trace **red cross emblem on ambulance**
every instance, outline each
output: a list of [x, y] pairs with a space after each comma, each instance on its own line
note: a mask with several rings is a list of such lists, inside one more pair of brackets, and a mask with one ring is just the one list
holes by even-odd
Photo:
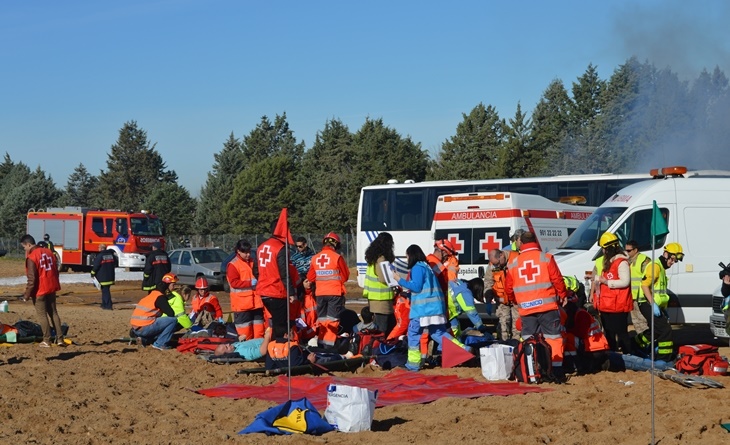
[[485, 259], [489, 260], [488, 254], [490, 250], [496, 249], [500, 249], [502, 245], [502, 241], [501, 238], [497, 238], [495, 233], [485, 233], [485, 238], [478, 240], [480, 241], [479, 248], [479, 252], [483, 254]]
[[523, 266], [518, 269], [518, 273], [519, 277], [525, 280], [525, 283], [531, 283], [535, 282], [537, 277], [540, 273], [540, 266], [538, 263], [536, 266], [533, 260], [526, 260]]
[[266, 266], [270, 261], [271, 263], [272, 255], [271, 250], [269, 245], [265, 245], [261, 250], [261, 252], [259, 255], [259, 266], [262, 267], [266, 267]]
[[464, 244], [461, 239], [460, 239], [458, 234], [448, 234], [446, 238], [451, 242], [454, 247], [455, 251], [459, 254], [463, 254], [464, 252]]

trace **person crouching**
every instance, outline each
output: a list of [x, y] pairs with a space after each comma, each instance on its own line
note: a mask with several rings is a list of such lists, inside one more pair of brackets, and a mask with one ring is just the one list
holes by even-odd
[[[177, 321], [174, 311], [168, 301], [173, 285], [178, 282], [178, 278], [175, 274], [169, 273], [162, 276], [162, 282], [157, 285], [155, 289], [137, 303], [131, 317], [132, 334], [141, 340], [142, 344], [152, 344], [153, 348], [160, 350], [169, 349], [168, 343], [176, 329]], [[168, 317], [161, 317], [164, 313]]]

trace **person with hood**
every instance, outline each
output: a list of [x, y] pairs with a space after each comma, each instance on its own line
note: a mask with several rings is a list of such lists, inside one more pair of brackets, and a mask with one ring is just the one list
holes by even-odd
[[628, 332], [628, 316], [633, 308], [633, 300], [631, 290], [631, 272], [627, 256], [620, 245], [618, 237], [614, 233], [606, 232], [599, 238], [599, 244], [603, 249], [603, 265], [601, 274], [595, 279], [600, 287], [598, 292], [594, 298], [594, 304], [600, 315], [602, 324], [610, 349], [615, 352], [621, 351], [625, 354], [631, 353], [631, 344]]
[[458, 317], [461, 313], [466, 313], [474, 328], [482, 332], [487, 332], [486, 327], [476, 309], [474, 303], [475, 298], [480, 301], [482, 301], [484, 290], [484, 281], [479, 277], [466, 281], [459, 279], [449, 282], [447, 306], [451, 329], [456, 338], [461, 338], [461, 332], [460, 323]]

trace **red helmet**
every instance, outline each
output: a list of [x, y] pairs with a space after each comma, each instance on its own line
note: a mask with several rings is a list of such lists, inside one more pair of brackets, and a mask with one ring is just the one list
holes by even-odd
[[434, 247], [447, 253], [452, 255], [456, 255], [456, 250], [452, 242], [447, 239], [439, 239], [441, 240], [436, 240], [435, 244], [434, 242]]
[[172, 273], [166, 273], [162, 278], [162, 282], [167, 284], [176, 283], [179, 281], [178, 276]]
[[209, 285], [207, 280], [205, 277], [201, 276], [202, 277], [197, 278], [195, 285], [196, 290], [197, 289], [208, 289]]
[[323, 239], [323, 244], [327, 244], [328, 243], [332, 244], [336, 246], [340, 245], [341, 241], [339, 236], [334, 232], [329, 232]]

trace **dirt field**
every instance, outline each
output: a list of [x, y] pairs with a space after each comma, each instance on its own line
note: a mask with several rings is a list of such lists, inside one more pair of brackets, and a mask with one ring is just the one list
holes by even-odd
[[[293, 443], [461, 444], [483, 443], [536, 444], [648, 444], [651, 437], [650, 408], [650, 374], [637, 372], [607, 373], [572, 378], [567, 385], [549, 385], [551, 393], [468, 399], [444, 399], [425, 405], [399, 405], [377, 409], [372, 432], [352, 434], [330, 433], [321, 437], [304, 436], [274, 437], [235, 434], [251, 422], [256, 414], [272, 406], [269, 402], [251, 399], [237, 400], [206, 398], [190, 391], [232, 382], [266, 385], [274, 380], [269, 377], [238, 377], [235, 371], [244, 365], [211, 365], [191, 355], [132, 346], [117, 340], [128, 333], [132, 304], [143, 295], [137, 282], [123, 282], [112, 288], [115, 311], [101, 311], [99, 293], [89, 285], [66, 285], [61, 293], [59, 314], [70, 327], [69, 335], [76, 345], [63, 348], [40, 349], [35, 343], [0, 347], [0, 443], [112, 444]], [[719, 424], [730, 422], [730, 389], [687, 389], [674, 383], [656, 379], [656, 439], [660, 444], [730, 444], [730, 435]], [[0, 287], [0, 301], [9, 300], [11, 312], [0, 314], [0, 321], [10, 324], [35, 317], [32, 305], [16, 300], [23, 286]], [[705, 326], [680, 328], [675, 338], [681, 343], [713, 342]], [[23, 262], [0, 257], [0, 278], [23, 275]], [[478, 367], [423, 371], [428, 373], [451, 374], [483, 380]], [[383, 375], [385, 371], [363, 368], [358, 374], [372, 376]], [[228, 306], [228, 295], [217, 291], [225, 310]], [[716, 378], [730, 388], [730, 377]], [[722, 347], [722, 353], [730, 356], [730, 349]]]

